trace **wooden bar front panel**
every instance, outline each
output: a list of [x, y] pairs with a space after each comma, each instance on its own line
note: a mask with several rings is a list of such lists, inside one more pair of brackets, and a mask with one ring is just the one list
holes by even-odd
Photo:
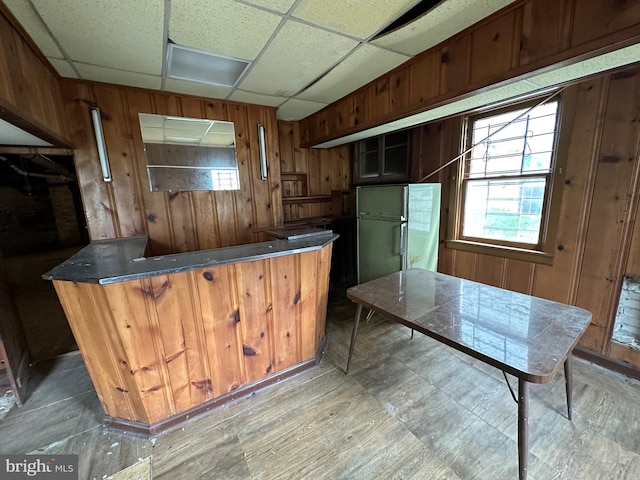
[[331, 249], [330, 244], [321, 249], [307, 252], [104, 285], [54, 281], [55, 287], [105, 411], [109, 416], [150, 424], [155, 423], [306, 361], [314, 359], [324, 339]]

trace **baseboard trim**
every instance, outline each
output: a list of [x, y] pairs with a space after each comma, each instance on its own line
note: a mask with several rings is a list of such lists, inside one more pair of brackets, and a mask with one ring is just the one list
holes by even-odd
[[151, 438], [161, 436], [184, 426], [186, 422], [190, 422], [200, 418], [212, 410], [237, 399], [251, 395], [259, 390], [316, 367], [322, 359], [327, 345], [327, 339], [326, 334], [318, 351], [314, 357], [275, 374], [239, 388], [185, 411], [155, 423], [149, 424], [106, 415], [104, 419], [105, 427], [114, 431], [144, 438]]

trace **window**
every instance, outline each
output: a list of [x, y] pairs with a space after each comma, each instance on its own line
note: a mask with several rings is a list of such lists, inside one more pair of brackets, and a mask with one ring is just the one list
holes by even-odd
[[406, 130], [360, 141], [358, 145], [358, 162], [356, 162], [355, 183], [376, 183], [400, 181], [408, 181], [409, 171], [409, 131]]
[[557, 135], [559, 120], [559, 102], [555, 100], [539, 105], [527, 112], [534, 104], [527, 104], [467, 117], [465, 123], [466, 134], [464, 150], [471, 149], [462, 162], [457, 188], [457, 219], [454, 231], [454, 240], [534, 251], [546, 252], [545, 244], [556, 165]]

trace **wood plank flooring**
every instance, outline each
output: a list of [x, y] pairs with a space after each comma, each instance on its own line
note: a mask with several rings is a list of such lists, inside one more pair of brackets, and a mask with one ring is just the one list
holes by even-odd
[[[100, 479], [152, 455], [153, 479], [431, 479], [496, 480], [517, 478], [517, 411], [500, 372], [421, 335], [410, 338], [409, 330], [378, 315], [361, 327], [350, 374], [343, 374], [355, 308], [346, 299], [331, 300], [328, 318], [329, 347], [321, 366], [216, 410], [167, 435], [149, 441], [106, 431], [101, 424], [102, 411], [79, 354], [68, 354], [37, 366], [31, 394], [23, 408], [13, 408], [0, 424], [0, 453], [78, 453], [81, 479]], [[574, 362], [574, 421], [567, 421], [563, 378], [561, 374], [549, 385], [531, 385], [530, 422], [530, 479], [640, 479], [640, 383], [575, 357]]]

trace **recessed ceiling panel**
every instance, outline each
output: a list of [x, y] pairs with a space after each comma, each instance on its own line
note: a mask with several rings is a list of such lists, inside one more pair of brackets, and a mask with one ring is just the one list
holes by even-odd
[[95, 81], [109, 83], [132, 86], [142, 88], [159, 89], [161, 85], [161, 77], [157, 76], [112, 69], [79, 63], [74, 63], [75, 66], [82, 78]]
[[248, 60], [255, 59], [282, 19], [281, 16], [229, 0], [172, 0], [169, 24], [169, 38], [176, 43], [226, 56]]
[[238, 87], [244, 90], [275, 96], [291, 96], [341, 60], [347, 53], [357, 45], [357, 41], [304, 24], [289, 19]]
[[413, 22], [378, 39], [372, 41], [372, 43], [410, 55], [415, 55], [432, 47], [470, 26], [500, 9], [513, 2], [515, 0], [446, 0]]
[[156, 75], [161, 75], [163, 61], [164, 35], [164, 0], [148, 0], [142, 1], [120, 0], [98, 1], [76, 0], [31, 0], [38, 12], [71, 60], [98, 65], [103, 67]]
[[364, 0], [355, 1], [333, 0], [301, 0], [294, 9], [293, 16], [341, 33], [354, 36], [361, 39], [365, 39], [381, 30], [415, 4], [416, 0]]
[[234, 86], [239, 78], [249, 65], [249, 62], [216, 55], [206, 52], [175, 44], [168, 45], [167, 75], [168, 77], [225, 86]]
[[285, 121], [296, 121], [306, 117], [320, 110], [326, 106], [326, 104], [292, 98], [277, 109], [277, 119]]
[[296, 98], [326, 103], [330, 103], [342, 97], [406, 61], [411, 57], [395, 53], [367, 44], [363, 44], [352, 53], [326, 75], [306, 90], [300, 93]]
[[287, 13], [296, 0], [247, 0], [247, 3], [253, 4], [259, 6], [273, 10], [283, 13]]
[[62, 58], [63, 56], [55, 42], [46, 28], [44, 24], [30, 3], [23, 0], [4, 0], [4, 2], [12, 13], [29, 34], [44, 55], [53, 57]]
[[164, 84], [164, 90], [179, 93], [211, 98], [216, 98], [221, 99], [226, 98], [229, 93], [233, 90], [232, 87], [214, 85], [167, 78]]

